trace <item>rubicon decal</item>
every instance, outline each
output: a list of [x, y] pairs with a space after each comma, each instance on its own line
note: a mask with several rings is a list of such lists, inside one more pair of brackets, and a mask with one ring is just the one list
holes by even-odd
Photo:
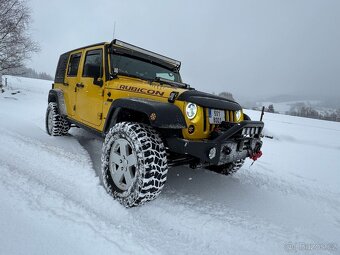
[[158, 96], [162, 97], [164, 94], [164, 92], [158, 91], [158, 90], [142, 88], [132, 86], [124, 85], [120, 85], [119, 88], [119, 90], [131, 91], [132, 92], [144, 94]]

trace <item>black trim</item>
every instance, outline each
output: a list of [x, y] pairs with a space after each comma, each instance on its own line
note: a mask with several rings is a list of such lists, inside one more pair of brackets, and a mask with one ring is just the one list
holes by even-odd
[[248, 115], [244, 113], [243, 116], [244, 114], [244, 120], [251, 120], [251, 119]]
[[82, 47], [71, 50], [63, 54], [69, 53], [68, 54], [75, 52], [73, 51], [76, 51], [81, 50], [97, 46], [103, 46], [105, 44], [110, 44], [107, 42], [100, 42], [102, 43], [98, 43], [90, 45], [89, 45]]
[[104, 46], [104, 66], [105, 80], [108, 81], [110, 80], [110, 72], [108, 60], [109, 56], [108, 46], [110, 45], [106, 44]]
[[[190, 140], [179, 138], [174, 137], [166, 138], [166, 143], [168, 148], [170, 152], [174, 152], [180, 154], [186, 155], [190, 155], [198, 159], [203, 163], [210, 163], [216, 165], [220, 162], [221, 154], [221, 150], [223, 145], [229, 143], [238, 143], [246, 141], [254, 141], [253, 145], [260, 143], [260, 139], [256, 137], [244, 137], [239, 135], [244, 128], [260, 128], [261, 131], [264, 127], [264, 123], [260, 121], [243, 121], [237, 124], [230, 128], [226, 131], [216, 138], [211, 140]], [[250, 155], [251, 151], [255, 149], [255, 146], [251, 148], [250, 147], [250, 151], [234, 151], [236, 156], [245, 157]], [[216, 147], [216, 156], [211, 160], [208, 155], [210, 149]]]
[[104, 127], [104, 132], [107, 132], [110, 127], [115, 124], [119, 115], [119, 111], [123, 109], [127, 109], [135, 111], [144, 114], [149, 118], [152, 113], [156, 113], [156, 120], [149, 119], [151, 126], [159, 128], [176, 129], [181, 129], [186, 128], [186, 123], [183, 115], [180, 109], [175, 105], [167, 103], [164, 103], [152, 100], [136, 98], [122, 98], [114, 101], [111, 105]]
[[243, 130], [245, 128], [259, 128], [260, 130], [259, 132], [260, 134], [264, 126], [264, 123], [261, 121], [255, 121], [245, 120], [241, 122], [236, 124], [231, 127], [225, 132], [221, 135], [216, 138], [215, 140], [216, 142], [220, 142], [224, 140], [228, 139], [236, 134], [237, 134]]
[[178, 96], [177, 100], [183, 101], [190, 102], [194, 103], [203, 107], [221, 109], [231, 110], [234, 111], [241, 110], [242, 108], [238, 103], [221, 97], [202, 92], [194, 90], [187, 90]]
[[86, 130], [86, 131], [90, 131], [89, 132], [98, 136], [102, 137], [104, 136], [102, 132], [98, 130], [86, 125], [86, 124], [79, 122], [69, 117], [67, 117], [67, 119], [70, 123], [75, 125]]
[[59, 108], [58, 96], [57, 91], [53, 90], [55, 89], [50, 89], [52, 90], [49, 90], [48, 99], [48, 103], [52, 102], [56, 102]]

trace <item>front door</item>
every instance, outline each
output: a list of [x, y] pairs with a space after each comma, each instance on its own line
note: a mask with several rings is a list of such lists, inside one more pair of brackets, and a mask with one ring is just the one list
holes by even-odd
[[103, 47], [99, 48], [94, 48], [90, 49], [85, 52], [85, 58], [82, 67], [82, 73], [80, 77], [79, 81], [76, 85], [76, 112], [77, 116], [81, 121], [90, 126], [95, 127], [100, 126], [102, 122], [103, 100]]

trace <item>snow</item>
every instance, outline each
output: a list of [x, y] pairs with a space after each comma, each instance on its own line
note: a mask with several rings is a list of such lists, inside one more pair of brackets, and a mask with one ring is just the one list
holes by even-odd
[[[107, 194], [101, 184], [99, 175], [102, 140], [84, 130], [72, 129], [68, 137], [49, 137], [45, 131], [44, 122], [48, 91], [52, 82], [8, 76], [8, 83], [11, 89], [0, 95], [0, 254], [186, 254], [286, 254], [290, 252], [298, 254], [339, 254], [340, 244], [340, 159], [340, 123], [266, 113], [264, 119], [266, 125], [264, 133], [275, 139], [264, 139], [263, 156], [252, 167], [250, 159], [241, 170], [233, 176], [222, 176], [203, 169], [192, 170], [186, 167], [170, 168], [166, 186], [159, 198], [141, 207], [125, 209]], [[259, 119], [260, 112], [246, 111], [251, 118]], [[308, 245], [314, 245], [311, 250], [306, 250]]]

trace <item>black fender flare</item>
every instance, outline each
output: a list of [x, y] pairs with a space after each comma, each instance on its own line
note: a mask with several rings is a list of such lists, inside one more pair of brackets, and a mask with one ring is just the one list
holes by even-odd
[[64, 93], [62, 90], [58, 89], [52, 89], [49, 91], [48, 98], [48, 103], [52, 102], [56, 102], [58, 106], [59, 112], [61, 115], [66, 116], [67, 114], [65, 102], [64, 97]]
[[251, 119], [248, 115], [244, 113], [243, 116], [244, 114], [244, 120], [251, 120]]
[[185, 119], [180, 109], [176, 105], [169, 103], [165, 103], [157, 101], [147, 99], [135, 98], [122, 98], [113, 101], [111, 105], [108, 113], [104, 127], [105, 134], [112, 126], [116, 124], [120, 111], [124, 109], [132, 110], [146, 115], [150, 121], [150, 125], [157, 128], [172, 129], [182, 129], [187, 127]]

